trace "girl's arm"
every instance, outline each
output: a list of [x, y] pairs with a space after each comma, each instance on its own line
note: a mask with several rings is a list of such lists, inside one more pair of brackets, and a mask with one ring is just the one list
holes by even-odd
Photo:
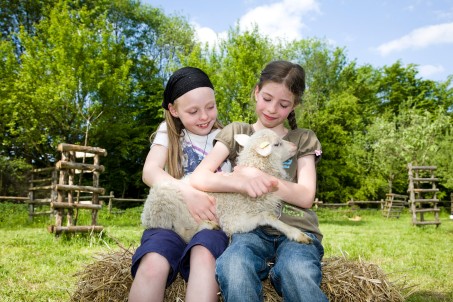
[[250, 177], [246, 174], [235, 171], [232, 173], [227, 174], [221, 173], [214, 173], [217, 169], [228, 157], [229, 151], [225, 144], [221, 142], [217, 142], [209, 153], [196, 168], [190, 178], [192, 186], [198, 189], [209, 192], [237, 192], [247, 194], [252, 197], [256, 197], [264, 194], [268, 192], [275, 191], [278, 184], [277, 178], [268, 175], [264, 173]]
[[175, 188], [180, 190], [183, 196], [183, 199], [187, 206], [189, 211], [196, 221], [207, 220], [216, 221], [217, 219], [215, 215], [215, 199], [206, 193], [195, 189], [188, 183], [174, 178], [164, 170], [165, 164], [167, 160], [167, 148], [161, 145], [153, 145], [150, 150], [145, 161], [142, 178], [145, 184], [151, 187], [155, 184], [161, 182], [166, 182], [171, 181], [175, 183]]
[[301, 208], [311, 208], [315, 199], [316, 187], [316, 176], [315, 155], [307, 155], [298, 159], [297, 166], [297, 177], [298, 181], [297, 183], [284, 180], [279, 180], [278, 189], [276, 192], [280, 199], [288, 203]]
[[150, 187], [159, 182], [163, 182], [176, 180], [164, 170], [165, 164], [167, 160], [167, 148], [161, 145], [153, 145], [148, 153], [143, 169], [142, 179], [144, 183]]
[[[289, 181], [279, 179], [276, 188], [276, 193], [281, 200], [301, 208], [311, 208], [314, 201], [316, 190], [316, 174], [315, 159], [314, 155], [307, 155], [298, 159], [297, 164], [297, 176], [298, 182], [296, 183]], [[257, 179], [260, 177], [266, 177], [267, 174], [255, 168], [240, 166], [235, 167], [235, 172], [239, 173], [250, 179]]]

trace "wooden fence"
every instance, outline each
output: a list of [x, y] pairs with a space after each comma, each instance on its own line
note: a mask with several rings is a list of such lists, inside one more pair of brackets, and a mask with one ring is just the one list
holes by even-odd
[[[67, 232], [71, 233], [76, 232], [99, 232], [103, 230], [103, 226], [97, 225], [97, 215], [102, 206], [99, 201], [99, 195], [104, 194], [104, 188], [99, 186], [99, 176], [104, 171], [104, 167], [100, 163], [100, 158], [107, 155], [107, 150], [96, 147], [67, 144], [58, 144], [58, 151], [61, 152], [61, 160], [56, 163], [56, 168], [59, 172], [58, 183], [52, 183], [51, 207], [55, 212], [55, 225], [48, 226], [48, 231], [57, 234]], [[91, 210], [91, 224], [84, 226], [77, 225], [77, 217], [79, 209]], [[83, 175], [83, 173], [92, 173], [92, 183], [89, 185], [83, 185], [77, 182], [75, 176], [77, 174]], [[77, 202], [81, 191], [91, 197], [90, 202], [87, 203]], [[92, 163], [85, 163], [87, 158], [92, 158]], [[66, 215], [66, 227], [62, 224]]]
[[382, 209], [384, 202], [384, 200], [374, 201], [364, 201], [350, 200], [346, 202], [342, 203], [326, 203], [322, 201], [319, 201], [316, 197], [314, 204], [314, 206], [320, 207], [331, 208], [352, 207], [363, 206], [367, 207], [368, 206], [373, 206], [378, 205], [378, 207]]
[[[110, 191], [110, 195], [99, 195], [98, 198], [101, 205], [108, 204], [108, 209], [109, 213], [112, 212], [113, 204], [119, 202], [145, 202], [147, 198], [119, 198], [114, 196], [114, 191]], [[30, 197], [26, 196], [0, 196], [0, 201], [4, 200], [5, 201], [17, 201], [29, 204], [31, 203]], [[91, 200], [91, 196], [80, 196], [78, 201], [82, 202]], [[36, 216], [40, 214], [36, 213], [32, 216]], [[50, 205], [50, 200], [46, 205]], [[40, 204], [44, 205], [44, 202], [40, 202]], [[36, 198], [35, 203], [36, 205]]]

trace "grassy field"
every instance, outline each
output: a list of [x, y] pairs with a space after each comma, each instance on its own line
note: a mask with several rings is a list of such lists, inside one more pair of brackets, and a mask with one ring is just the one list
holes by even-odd
[[[0, 208], [0, 301], [68, 301], [77, 281], [74, 274], [82, 269], [84, 265], [93, 261], [93, 256], [117, 248], [116, 239], [125, 247], [137, 247], [142, 231], [139, 222], [142, 208], [138, 207], [110, 214], [104, 209], [99, 214], [99, 223], [106, 228], [102, 236], [92, 236], [79, 234], [71, 237], [62, 236], [58, 237], [47, 232], [46, 225], [53, 224], [54, 220], [47, 217], [35, 218], [33, 222], [29, 222], [25, 205], [2, 202]], [[453, 301], [453, 221], [449, 220], [447, 210], [441, 213], [442, 223], [437, 229], [433, 226], [419, 227], [412, 226], [409, 213], [405, 212], [399, 219], [384, 219], [378, 210], [358, 210], [354, 211], [345, 208], [337, 210], [317, 209], [321, 227], [324, 234], [325, 257], [345, 255], [352, 259], [359, 259], [379, 265], [389, 276], [391, 281], [404, 281], [412, 291], [406, 301], [415, 302]], [[79, 225], [87, 224], [83, 219], [88, 219], [88, 215], [81, 215]], [[358, 221], [350, 220], [355, 216], [359, 217]]]

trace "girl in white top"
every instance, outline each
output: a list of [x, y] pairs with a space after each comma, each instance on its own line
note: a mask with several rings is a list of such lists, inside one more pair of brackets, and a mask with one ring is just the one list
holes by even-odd
[[[166, 86], [162, 105], [165, 110], [165, 121], [158, 128], [143, 168], [143, 181], [150, 187], [159, 182], [173, 181], [176, 187], [182, 194], [189, 211], [196, 221], [207, 220], [217, 221], [215, 213], [215, 200], [206, 193], [195, 189], [188, 184], [180, 180], [183, 176], [191, 173], [212, 148], [213, 139], [221, 127], [217, 119], [217, 110], [213, 86], [206, 74], [198, 68], [186, 67], [178, 70], [171, 76]], [[129, 301], [163, 301], [166, 287], [174, 281], [178, 273], [187, 281], [187, 285], [185, 301], [218, 301], [218, 285], [215, 279], [215, 261], [228, 245], [228, 239], [225, 233], [219, 230], [203, 230], [197, 233], [187, 245], [173, 230], [156, 228], [144, 230], [140, 244], [132, 258], [131, 274], [134, 278], [129, 295]], [[232, 167], [225, 161], [218, 170], [229, 173]]]

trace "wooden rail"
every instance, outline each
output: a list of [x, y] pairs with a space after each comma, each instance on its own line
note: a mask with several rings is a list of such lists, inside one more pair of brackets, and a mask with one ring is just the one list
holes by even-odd
[[24, 201], [29, 200], [29, 197], [25, 197], [11, 196], [0, 196], [0, 200], [17, 200]]
[[381, 205], [381, 208], [384, 202], [384, 200], [374, 201], [362, 201], [350, 200], [346, 202], [342, 203], [326, 203], [317, 199], [316, 199], [314, 203], [314, 205], [320, 207], [333, 208], [348, 207], [352, 207], [356, 205]]

